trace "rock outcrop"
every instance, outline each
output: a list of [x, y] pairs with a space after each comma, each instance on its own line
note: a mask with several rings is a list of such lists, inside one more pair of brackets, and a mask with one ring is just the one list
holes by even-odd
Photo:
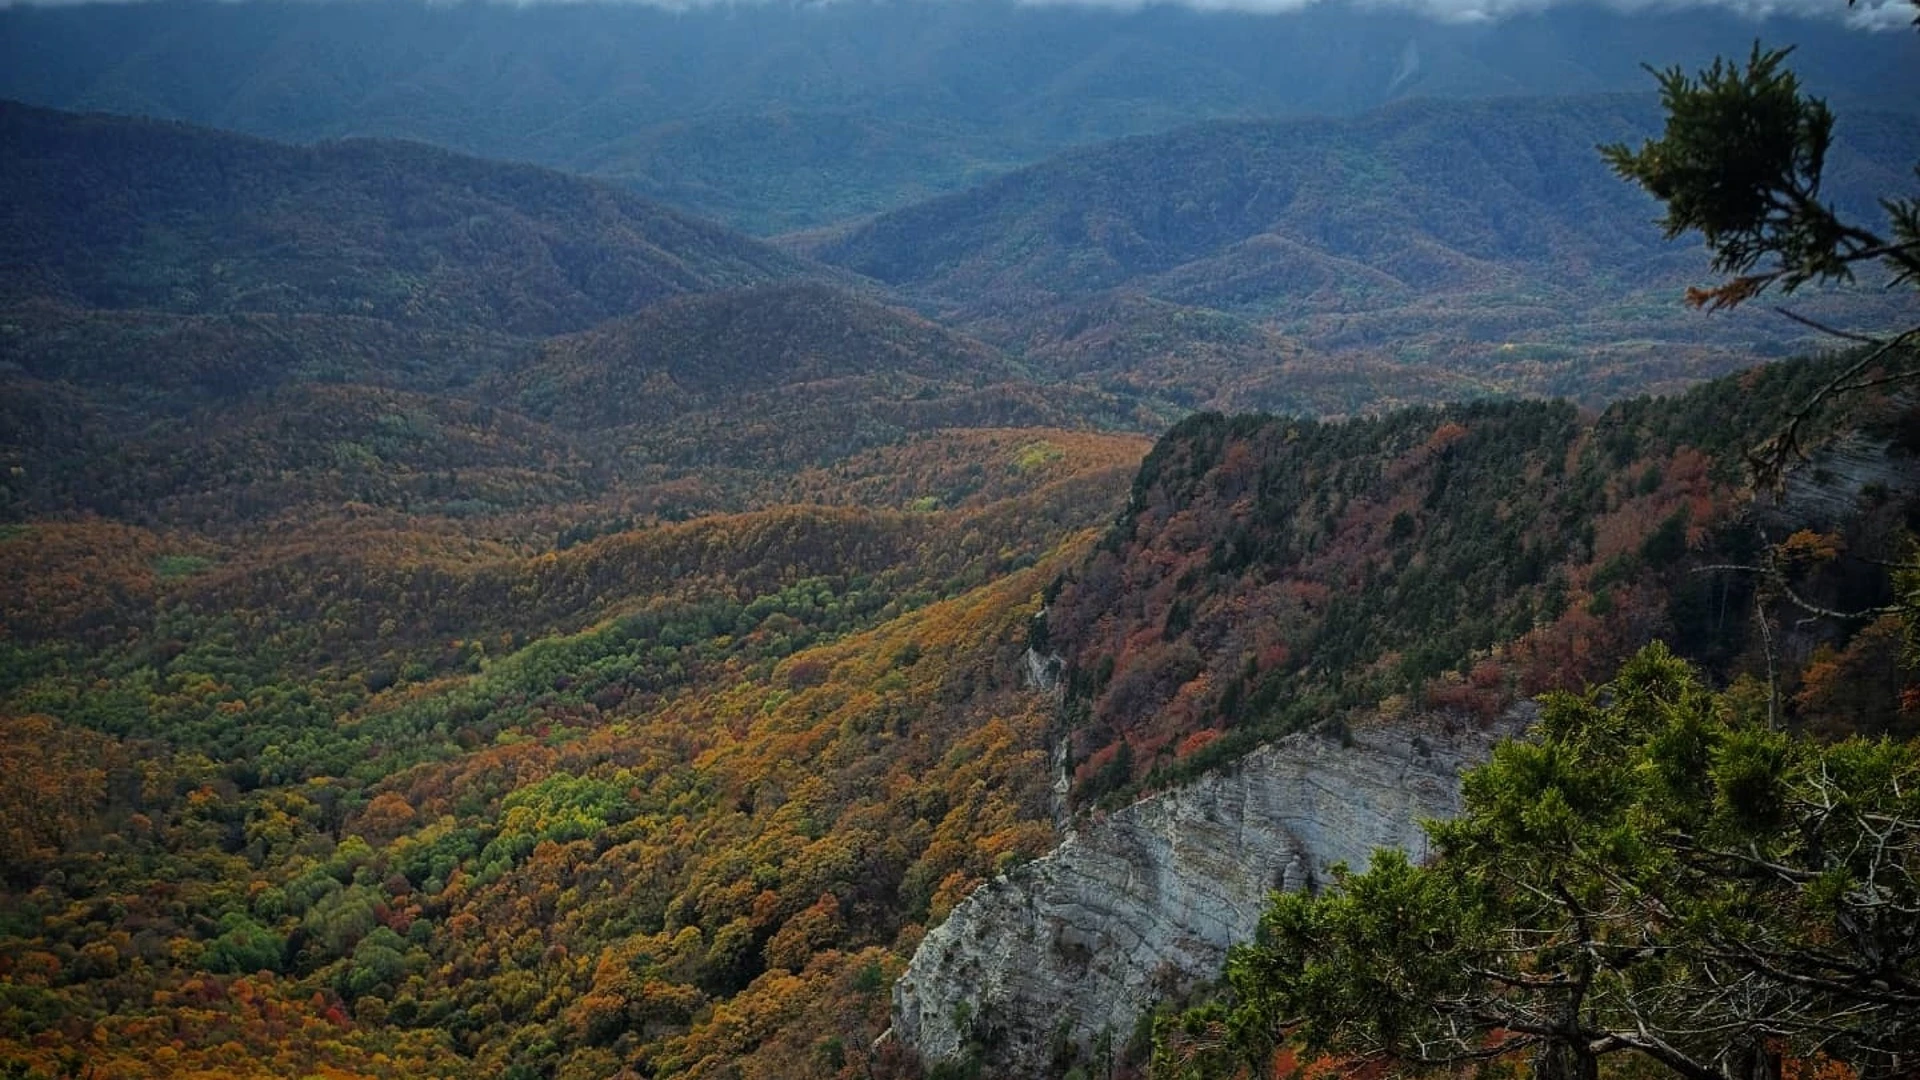
[[1763, 498], [1756, 506], [1761, 524], [1776, 530], [1804, 528], [1831, 529], [1857, 518], [1885, 499], [1905, 500], [1920, 495], [1920, 462], [1909, 448], [1898, 445], [1888, 434], [1852, 431], [1815, 449], [1804, 463], [1786, 473], [1784, 489], [1777, 497]]
[[1054, 852], [981, 886], [926, 936], [894, 991], [895, 1034], [931, 1063], [979, 1052], [992, 1073], [1039, 1076], [1060, 1039], [1086, 1047], [1108, 1031], [1122, 1041], [1157, 999], [1216, 973], [1230, 944], [1251, 938], [1271, 889], [1312, 887], [1338, 862], [1363, 867], [1374, 849], [1391, 846], [1419, 853], [1425, 840], [1417, 822], [1458, 812], [1460, 770], [1486, 759], [1494, 742], [1531, 722], [1528, 705], [1486, 727], [1438, 716], [1359, 729], [1342, 738], [1313, 732], [1285, 738], [1182, 788], [1157, 795], [1073, 830]]

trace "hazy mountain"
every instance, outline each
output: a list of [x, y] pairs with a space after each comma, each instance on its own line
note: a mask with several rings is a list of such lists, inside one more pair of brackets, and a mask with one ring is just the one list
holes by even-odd
[[1200, 120], [1352, 112], [1404, 97], [1582, 93], [1649, 88], [1641, 63], [1698, 65], [1718, 53], [1743, 53], [1755, 39], [1800, 45], [1795, 64], [1813, 88], [1845, 104], [1911, 108], [1920, 90], [1911, 35], [1856, 33], [1833, 21], [1747, 18], [1711, 11], [1611, 11], [1575, 6], [1476, 24], [1440, 24], [1399, 11], [1326, 4], [1278, 17], [1155, 6], [1130, 11], [1001, 2], [719, 6], [670, 11], [639, 4], [165, 3], [0, 10], [0, 95], [59, 107], [148, 114], [296, 141], [362, 135], [398, 137], [593, 173], [756, 230], [778, 231], [902, 205], [1079, 143], [1166, 129]]
[[822, 285], [767, 287], [678, 298], [586, 331], [549, 340], [528, 363], [477, 389], [488, 399], [563, 430], [583, 433], [630, 464], [649, 461], [694, 469], [721, 467], [775, 472], [821, 464], [920, 432], [946, 428], [1075, 427], [1095, 421], [1128, 427], [1137, 419], [1105, 393], [1076, 386], [1043, 386], [996, 350], [916, 316]]
[[[1208, 124], [1081, 149], [968, 189], [797, 243], [811, 254], [908, 292], [945, 316], [1044, 365], [1089, 332], [1107, 332], [1115, 290], [1190, 309], [1220, 311], [1282, 335], [1313, 355], [1352, 353], [1470, 373], [1512, 388], [1589, 394], [1611, 385], [1618, 362], [1673, 362], [1676, 345], [1694, 361], [1726, 367], [1809, 340], [1805, 328], [1759, 313], [1707, 320], [1678, 303], [1683, 288], [1708, 276], [1705, 256], [1693, 241], [1665, 242], [1652, 222], [1657, 208], [1643, 193], [1612, 175], [1594, 149], [1600, 142], [1637, 140], [1657, 126], [1657, 103], [1641, 95], [1403, 103], [1354, 118]], [[1857, 111], [1842, 118], [1825, 192], [1849, 211], [1872, 221], [1874, 195], [1902, 188], [1920, 124], [1906, 115]], [[1854, 295], [1811, 299], [1857, 324], [1891, 312], [1896, 301], [1865, 288]], [[1165, 340], [1158, 348], [1133, 349], [1143, 368], [1183, 346]], [[1156, 333], [1177, 340], [1179, 322], [1161, 317]], [[1188, 319], [1209, 336], [1219, 320]]]
[[783, 497], [792, 474], [934, 429], [1133, 423], [1132, 412], [1099, 391], [1042, 387], [994, 349], [909, 314], [815, 281], [841, 274], [593, 181], [396, 142], [354, 141], [299, 147], [170, 123], [0, 105], [0, 140], [16, 152], [0, 164], [0, 261], [9, 269], [0, 291], [0, 504], [8, 515], [82, 511], [216, 531], [331, 515], [347, 504], [424, 519], [496, 521], [491, 528], [552, 533], [554, 503], [594, 504], [590, 518], [622, 521], [759, 505]]
[[527, 166], [501, 165], [415, 144], [361, 140], [297, 147], [172, 123], [67, 114], [0, 102], [0, 259], [7, 267], [0, 303], [42, 299], [86, 307], [151, 309], [200, 314], [249, 312], [363, 315], [415, 326], [538, 334], [575, 330], [674, 294], [803, 276], [810, 271], [792, 257], [711, 223], [683, 215], [609, 186]]
[[929, 322], [823, 286], [768, 288], [682, 298], [547, 344], [534, 363], [511, 376], [511, 392], [537, 415], [567, 418], [575, 428], [666, 419], [690, 407], [750, 391], [790, 390], [805, 384], [892, 375], [968, 384], [1016, 378], [1015, 370], [995, 351]]

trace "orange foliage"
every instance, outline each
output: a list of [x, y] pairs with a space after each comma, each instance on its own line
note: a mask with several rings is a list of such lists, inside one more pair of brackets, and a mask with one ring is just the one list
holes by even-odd
[[1219, 738], [1221, 733], [1216, 729], [1208, 728], [1192, 732], [1181, 740], [1176, 751], [1176, 758], [1186, 758]]
[[0, 869], [24, 869], [48, 860], [95, 822], [95, 816], [105, 798], [107, 769], [119, 763], [118, 744], [93, 732], [69, 728], [44, 715], [0, 719], [0, 807]]

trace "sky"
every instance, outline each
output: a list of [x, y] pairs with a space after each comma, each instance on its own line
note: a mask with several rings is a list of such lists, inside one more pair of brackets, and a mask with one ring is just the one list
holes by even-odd
[[[1885, 30], [1911, 29], [1916, 11], [1911, 0], [1855, 0], [1850, 6], [1843, 0], [1019, 0], [1025, 3], [1129, 10], [1156, 5], [1182, 6], [1198, 9], [1282, 15], [1319, 4], [1349, 3], [1357, 7], [1407, 11], [1448, 22], [1482, 22], [1556, 6], [1595, 4], [1622, 11], [1717, 8], [1756, 16], [1797, 15], [1832, 18], [1863, 28]], [[647, 4], [678, 9], [714, 6], [751, 7], [760, 3], [792, 3], [796, 0], [472, 0], [472, 2], [518, 4], [602, 2]], [[18, 6], [71, 6], [79, 4], [144, 2], [140, 0], [0, 0], [0, 9]], [[801, 0], [810, 3], [847, 3], [867, 0]], [[924, 0], [928, 2], [965, 3], [969, 0]], [[431, 2], [468, 2], [464, 0], [427, 0]], [[260, 0], [225, 0], [229, 2], [264, 2]], [[361, 2], [396, 2], [392, 0], [357, 0]]]
[[[1350, 2], [1357, 7], [1406, 10], [1448, 21], [1487, 21], [1556, 6], [1595, 4], [1620, 11], [1669, 10], [1692, 8], [1716, 8], [1755, 16], [1792, 15], [1833, 18], [1867, 29], [1899, 29], [1912, 27], [1916, 10], [1910, 0], [1856, 0], [1850, 6], [1842, 0], [1024, 0], [1033, 3], [1130, 9], [1158, 3], [1172, 3], [1196, 9], [1283, 14], [1323, 3]], [[518, 0], [522, 2], [555, 2], [551, 0]]]

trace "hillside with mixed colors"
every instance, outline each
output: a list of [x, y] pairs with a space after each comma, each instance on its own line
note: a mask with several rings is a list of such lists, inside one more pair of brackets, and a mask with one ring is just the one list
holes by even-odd
[[[985, 1005], [1019, 1000], [1029, 958], [1094, 1004], [1029, 993], [1021, 1053], [1062, 1080], [1367, 1075], [1432, 1064], [1393, 1040], [1441, 1030], [1447, 1076], [1597, 1080], [1543, 1053], [1517, 1071], [1476, 1063], [1540, 1044], [1598, 1060], [1592, 1009], [1541, 1022], [1508, 1010], [1603, 981], [1639, 1008], [1672, 972], [1749, 970], [1686, 1016], [1714, 1023], [1774, 944], [1714, 935], [1761, 925], [1824, 975], [1811, 993], [1859, 999], [1833, 1037], [1765, 998], [1743, 999], [1741, 1071], [1693, 1069], [1687, 1080], [1889, 1080], [1910, 1070], [1911, 1025], [1869, 1045], [1859, 1025], [1920, 1001], [1920, 781], [1920, 404], [1914, 393], [1920, 201], [1902, 202], [1920, 145], [1905, 38], [1768, 13], [1547, 11], [1438, 19], [1327, 4], [1294, 14], [1005, 4], [732, 6], [154, 3], [0, 10], [0, 90], [41, 104], [0, 101], [0, 1079], [983, 1080], [1008, 1030]], [[1762, 265], [1662, 236], [1636, 180], [1672, 206], [1668, 145], [1600, 156], [1661, 126], [1638, 60], [1704, 56], [1756, 25], [1805, 33], [1805, 66], [1849, 107], [1830, 144], [1813, 105], [1787, 141], [1788, 217], [1732, 234], [1817, 263], [1682, 298], [1688, 286]], [[1505, 815], [1433, 836], [1496, 869], [1595, 865], [1626, 853], [1632, 876], [1592, 874], [1572, 893], [1386, 858], [1387, 900], [1352, 899], [1330, 850], [1402, 845], [1420, 805]], [[1421, 758], [1421, 793], [1369, 833], [1334, 763], [1387, 742]], [[1467, 1013], [1450, 998], [1323, 1038], [1266, 992], [1345, 978], [1333, 1026], [1410, 996], [1495, 981]], [[1208, 867], [1266, 864], [1192, 846], [1235, 829], [1299, 863], [1222, 889]], [[1295, 750], [1310, 816], [1230, 789]], [[1379, 760], [1346, 774], [1376, 796], [1416, 781]], [[1790, 318], [1736, 302], [1806, 279]], [[1837, 871], [1825, 824], [1849, 813], [1863, 828]], [[902, 1017], [933, 1018], [952, 1056], [924, 1050]], [[1707, 900], [1668, 893], [1670, 855]], [[1436, 762], [1422, 733], [1472, 734]], [[1177, 797], [1216, 781], [1232, 808]], [[1627, 723], [1663, 733], [1653, 749], [1627, 747]], [[1501, 741], [1541, 715], [1545, 742]], [[1829, 205], [1892, 236], [1829, 223]]]
[[[1653, 134], [1660, 114], [1652, 98], [1613, 96], [1405, 102], [1355, 118], [1203, 124], [1078, 150], [945, 197], [798, 239], [797, 249], [894, 287], [956, 326], [1022, 354], [1039, 370], [1087, 371], [1087, 361], [1139, 357], [1139, 363], [1100, 374], [1111, 384], [1188, 378], [1208, 391], [1189, 405], [1338, 414], [1366, 407], [1370, 391], [1391, 404], [1496, 394], [1565, 395], [1596, 405], [1624, 393], [1669, 388], [1829, 343], [1815, 331], [1765, 310], [1729, 312], [1705, 321], [1677, 301], [1710, 274], [1696, 244], [1665, 241], [1651, 224], [1657, 204], [1611, 174], [1595, 146]], [[1838, 126], [1822, 195], [1864, 221], [1879, 217], [1876, 198], [1906, 182], [1920, 126], [1908, 115], [1854, 111]], [[1804, 300], [1805, 313], [1846, 327], [1898, 325], [1906, 298], [1865, 284], [1858, 290]], [[1368, 389], [1349, 388], [1357, 369]]]

